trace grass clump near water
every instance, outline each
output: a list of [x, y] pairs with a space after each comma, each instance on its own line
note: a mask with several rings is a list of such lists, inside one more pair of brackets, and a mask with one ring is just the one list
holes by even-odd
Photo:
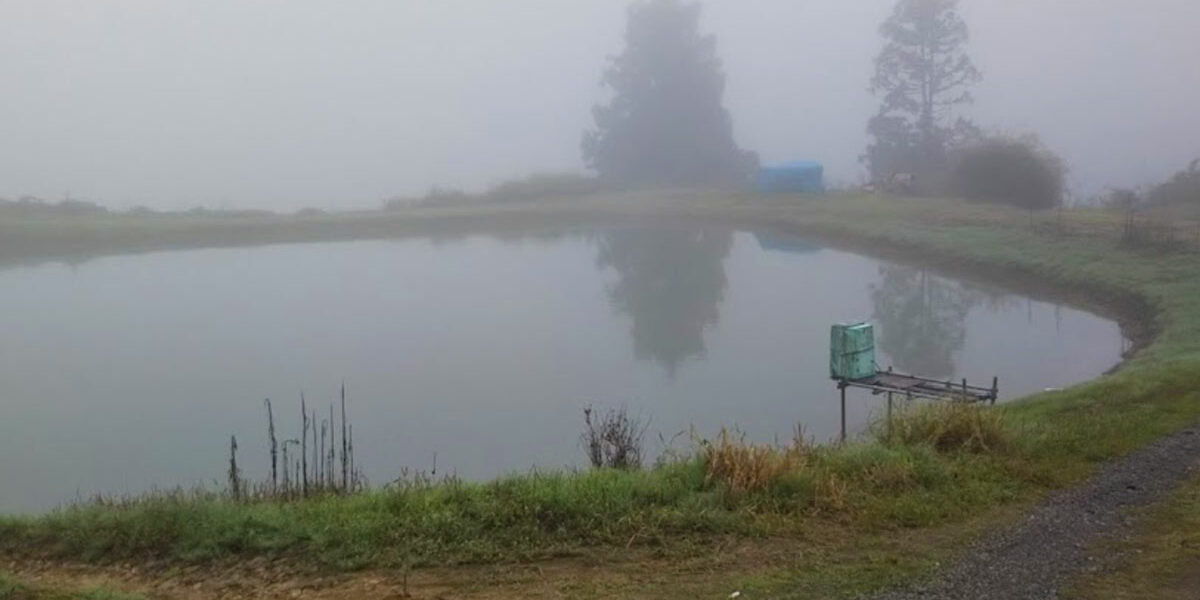
[[807, 466], [810, 453], [801, 435], [797, 435], [790, 446], [780, 448], [765, 444], [748, 444], [743, 436], [735, 436], [723, 428], [715, 442], [701, 442], [700, 459], [705, 468], [706, 484], [720, 483], [726, 491], [734, 493], [759, 492], [767, 489], [785, 477], [798, 473]]
[[893, 419], [877, 422], [874, 428], [874, 435], [886, 442], [899, 445], [912, 446], [926, 445], [939, 452], [962, 451], [977, 453], [1002, 453], [1010, 449], [1013, 437], [1007, 429], [1001, 412], [984, 410], [969, 404], [952, 402], [940, 404], [919, 404], [903, 410]]
[[593, 418], [593, 408], [589, 406], [584, 409], [585, 429], [581, 437], [581, 442], [585, 449], [591, 466], [595, 468], [638, 469], [642, 467], [644, 438], [649, 425], [637, 417], [629, 414], [626, 407], [615, 409]]
[[625, 543], [637, 532], [660, 535], [730, 532], [743, 525], [732, 515], [726, 515], [717, 499], [702, 493], [703, 473], [692, 463], [650, 471], [599, 470], [585, 473], [550, 473], [508, 477], [488, 483], [418, 480], [351, 496], [334, 496], [290, 502], [237, 503], [225, 495], [163, 494], [133, 499], [116, 505], [70, 507], [36, 519], [0, 521], [0, 550], [11, 554], [34, 548], [44, 556], [99, 561], [152, 558], [181, 562], [199, 562], [239, 556], [301, 557], [328, 568], [344, 569], [375, 565], [460, 564], [553, 555], [577, 546]]
[[[728, 536], [768, 537], [796, 533], [810, 519], [830, 519], [864, 529], [926, 525], [1015, 498], [1019, 487], [1013, 484], [1008, 455], [995, 454], [1009, 432], [991, 409], [931, 404], [897, 416], [895, 431], [912, 432], [885, 439], [867, 439], [845, 446], [815, 446], [798, 439], [787, 446], [755, 445], [724, 431], [713, 441], [699, 441], [695, 452], [645, 470], [622, 468], [516, 475], [485, 483], [415, 477], [360, 494], [291, 500], [239, 500], [229, 494], [179, 492], [68, 507], [38, 518], [0, 519], [0, 553], [92, 561], [145, 560], [191, 563], [255, 556], [302, 559], [327, 569], [341, 570], [375, 566], [422, 566], [519, 561], [574, 554], [593, 547], [670, 547]], [[932, 422], [963, 424], [937, 428]]]

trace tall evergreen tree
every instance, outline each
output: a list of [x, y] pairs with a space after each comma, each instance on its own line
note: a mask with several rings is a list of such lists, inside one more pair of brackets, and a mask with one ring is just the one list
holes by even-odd
[[869, 122], [868, 131], [874, 139], [863, 158], [875, 179], [880, 180], [897, 173], [911, 173], [923, 178], [940, 172], [945, 165], [949, 149], [965, 139], [978, 136], [978, 129], [968, 121], [955, 115], [955, 108], [974, 101], [969, 89], [983, 78], [966, 52], [969, 33], [967, 25], [958, 12], [958, 0], [899, 0], [890, 16], [879, 29], [886, 45], [875, 61], [875, 72], [871, 82], [871, 91], [882, 98], [881, 111]]
[[699, 33], [700, 4], [675, 0], [640, 0], [629, 7], [624, 52], [612, 59], [601, 80], [613, 95], [609, 103], [594, 108], [595, 128], [585, 133], [582, 147], [585, 163], [604, 179], [623, 184], [680, 185], [719, 184], [743, 181], [757, 165], [757, 157], [738, 148], [733, 138], [731, 117], [722, 104], [725, 82], [715, 37]]

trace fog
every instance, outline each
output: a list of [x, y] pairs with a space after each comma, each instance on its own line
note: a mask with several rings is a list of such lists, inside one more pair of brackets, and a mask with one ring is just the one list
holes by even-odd
[[[187, 208], [193, 206], [292, 209], [308, 206], [340, 208], [373, 207], [388, 196], [422, 193], [434, 185], [476, 189], [533, 171], [581, 170], [579, 138], [591, 120], [591, 106], [605, 97], [598, 80], [608, 56], [620, 51], [625, 3], [613, 0], [358, 0], [353, 3], [309, 0], [4, 0], [0, 5], [0, 197], [80, 198], [115, 207]], [[1067, 161], [1074, 193], [1082, 196], [1112, 186], [1139, 186], [1159, 181], [1200, 155], [1200, 84], [1192, 64], [1200, 54], [1200, 5], [1192, 0], [964, 0], [962, 10], [972, 29], [971, 54], [985, 77], [967, 114], [988, 130], [1035, 132]], [[867, 91], [872, 58], [882, 45], [876, 29], [893, 4], [890, 0], [706, 0], [705, 28], [717, 35], [728, 79], [726, 100], [740, 145], [758, 152], [765, 162], [807, 157], [825, 162], [831, 181], [853, 184], [865, 176], [858, 159], [867, 142], [865, 125], [878, 103]]]

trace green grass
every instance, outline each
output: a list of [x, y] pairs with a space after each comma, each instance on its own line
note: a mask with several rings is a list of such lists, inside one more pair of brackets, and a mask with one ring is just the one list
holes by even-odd
[[1077, 582], [1069, 597], [1085, 599], [1136, 600], [1193, 600], [1200, 589], [1200, 477], [1190, 482], [1164, 502], [1148, 511], [1141, 532], [1131, 539], [1105, 543], [1102, 552], [1124, 557], [1113, 566], [1087, 581]]
[[22, 584], [10, 576], [0, 573], [0, 600], [142, 600], [141, 596], [128, 595], [103, 588], [95, 588], [78, 591], [66, 591], [58, 589], [51, 589], [39, 586], [30, 586]]
[[[153, 558], [183, 565], [263, 556], [280, 557], [321, 570], [510, 563], [600, 552], [611, 556], [640, 552], [657, 558], [711, 555], [731, 539], [745, 541], [790, 539], [807, 549], [809, 559], [723, 566], [729, 578], [746, 580], [749, 589], [801, 594], [806, 585], [836, 595], [918, 572], [963, 542], [966, 533], [944, 536], [945, 530], [1000, 514], [1086, 476], [1102, 461], [1123, 455], [1200, 419], [1200, 253], [1125, 246], [1113, 235], [1068, 233], [1030, 226], [1027, 212], [951, 201], [847, 197], [793, 200], [677, 195], [659, 199], [638, 197], [572, 202], [440, 217], [419, 213], [425, 226], [447, 217], [477, 227], [500, 214], [508, 220], [526, 210], [538, 224], [609, 216], [672, 215], [749, 226], [767, 226], [814, 235], [836, 245], [919, 260], [954, 272], [979, 274], [1020, 289], [1045, 289], [1100, 310], [1120, 313], [1144, 347], [1116, 373], [1060, 392], [1042, 394], [982, 413], [907, 415], [895, 438], [870, 437], [842, 447], [806, 448], [797, 461], [780, 463], [741, 452], [771, 476], [762, 485], [732, 485], [710, 474], [703, 453], [642, 472], [607, 471], [518, 475], [483, 483], [448, 482], [285, 504], [236, 504], [216, 496], [162, 495], [115, 505], [79, 506], [32, 518], [0, 518], [0, 554], [105, 562]], [[378, 231], [342, 215], [325, 232], [319, 219], [307, 223], [317, 240], [329, 235], [375, 235]], [[1111, 224], [1113, 216], [1090, 210], [1070, 217], [1089, 226]], [[395, 231], [412, 232], [400, 213], [387, 218]], [[113, 244], [138, 244], [140, 239], [123, 229]], [[891, 545], [898, 530], [906, 545]], [[815, 531], [833, 532], [817, 540]]]
[[0, 572], [0, 600], [10, 600], [16, 597], [16, 594], [21, 587], [14, 579]]
[[153, 557], [191, 563], [241, 556], [292, 556], [335, 570], [375, 566], [418, 566], [515, 561], [569, 555], [587, 547], [678, 546], [687, 540], [697, 543], [720, 536], [764, 537], [795, 533], [807, 518], [851, 519], [864, 527], [894, 524], [913, 526], [929, 525], [1017, 498], [1022, 489], [1007, 480], [1007, 459], [968, 452], [941, 455], [930, 446], [862, 443], [843, 449], [813, 448], [802, 467], [779, 475], [760, 492], [736, 492], [706, 477], [705, 464], [697, 458], [643, 472], [603, 471], [516, 476], [487, 483], [452, 482], [293, 503], [238, 504], [215, 497], [199, 498], [188, 494], [151, 496], [114, 506], [81, 506], [34, 518], [0, 520], [0, 551], [15, 555], [31, 549], [42, 556], [99, 562]]

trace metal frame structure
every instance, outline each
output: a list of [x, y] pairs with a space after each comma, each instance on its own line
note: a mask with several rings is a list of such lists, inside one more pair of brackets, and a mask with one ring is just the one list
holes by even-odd
[[841, 441], [845, 442], [847, 437], [846, 420], [846, 391], [849, 387], [869, 390], [874, 395], [888, 394], [887, 417], [890, 426], [892, 416], [894, 396], [898, 394], [910, 401], [916, 398], [973, 403], [989, 402], [994, 405], [998, 397], [998, 378], [994, 376], [991, 388], [969, 385], [965, 378], [959, 383], [948, 380], [941, 380], [896, 372], [891, 367], [886, 371], [879, 371], [873, 376], [855, 380], [843, 379], [836, 379], [841, 398]]

